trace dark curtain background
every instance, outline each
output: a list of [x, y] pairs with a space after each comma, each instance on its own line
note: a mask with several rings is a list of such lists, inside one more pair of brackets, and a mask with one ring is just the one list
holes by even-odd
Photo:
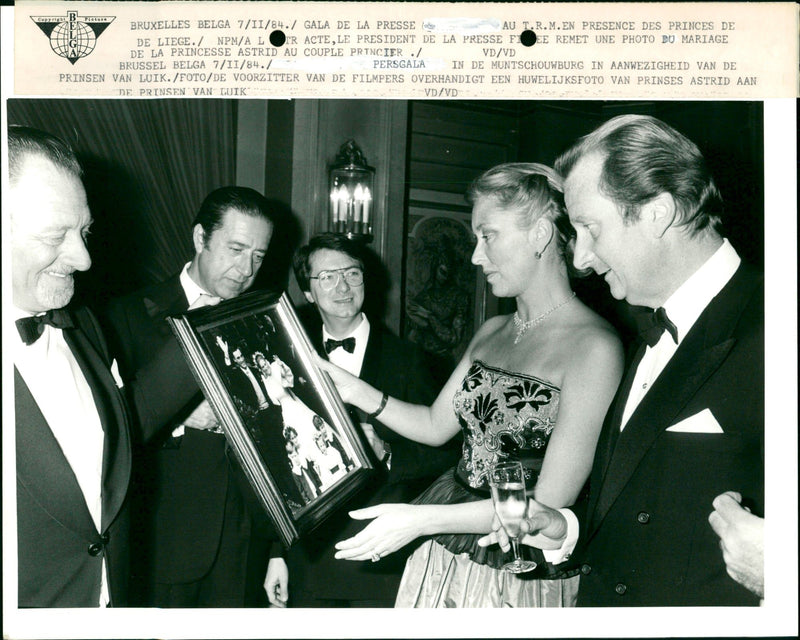
[[202, 200], [213, 189], [235, 183], [236, 104], [228, 100], [166, 100], [150, 101], [75, 99], [14, 99], [8, 101], [8, 122], [39, 128], [59, 136], [73, 145], [84, 167], [84, 181], [94, 222], [88, 244], [94, 266], [82, 276], [76, 294], [92, 306], [103, 304], [106, 299], [165, 279], [178, 271], [192, 257], [191, 224]]

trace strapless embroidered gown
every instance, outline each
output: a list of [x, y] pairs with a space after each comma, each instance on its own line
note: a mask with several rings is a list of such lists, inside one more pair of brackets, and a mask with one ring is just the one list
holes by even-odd
[[[413, 502], [420, 504], [452, 504], [481, 500], [491, 497], [486, 479], [488, 468], [498, 460], [515, 459], [522, 461], [528, 488], [532, 489], [538, 477], [548, 442], [557, 418], [560, 392], [554, 385], [537, 378], [492, 367], [475, 360], [454, 398], [454, 405], [464, 436], [462, 457], [456, 467], [446, 472]], [[557, 571], [545, 561], [540, 551], [520, 544], [521, 552], [535, 559], [539, 565], [532, 573], [515, 575], [498, 568], [511, 557], [496, 546], [485, 548], [477, 546], [478, 534], [442, 534], [428, 539], [409, 557], [398, 592], [396, 607], [548, 607], [575, 606], [579, 578], [576, 570]]]

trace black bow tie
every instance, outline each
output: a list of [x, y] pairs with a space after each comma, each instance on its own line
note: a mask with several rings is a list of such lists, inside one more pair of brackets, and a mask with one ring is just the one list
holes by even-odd
[[56, 328], [70, 328], [74, 326], [72, 319], [68, 311], [64, 309], [56, 309], [48, 311], [42, 315], [20, 318], [15, 323], [21, 338], [26, 345], [31, 345], [41, 336], [44, 330], [44, 326], [48, 324]]
[[659, 341], [665, 330], [670, 334], [676, 344], [678, 343], [678, 331], [675, 325], [668, 317], [666, 312], [663, 307], [661, 307], [651, 312], [644, 312], [636, 315], [636, 319], [638, 330], [643, 339], [650, 347], [654, 347]]
[[328, 354], [338, 347], [341, 347], [349, 353], [353, 353], [355, 348], [355, 337], [349, 337], [342, 340], [326, 339], [324, 345], [325, 350]]

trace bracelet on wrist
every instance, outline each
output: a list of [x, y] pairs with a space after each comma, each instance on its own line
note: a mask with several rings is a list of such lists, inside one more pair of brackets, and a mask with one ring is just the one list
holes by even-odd
[[387, 393], [383, 393], [381, 401], [379, 406], [377, 410], [367, 415], [368, 418], [373, 419], [380, 415], [385, 408], [389, 397]]

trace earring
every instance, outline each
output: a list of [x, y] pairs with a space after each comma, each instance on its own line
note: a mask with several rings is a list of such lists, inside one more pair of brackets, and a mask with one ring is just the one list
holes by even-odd
[[541, 259], [542, 257], [542, 253], [538, 251], [536, 251], [535, 254], [534, 253], [536, 259]]

